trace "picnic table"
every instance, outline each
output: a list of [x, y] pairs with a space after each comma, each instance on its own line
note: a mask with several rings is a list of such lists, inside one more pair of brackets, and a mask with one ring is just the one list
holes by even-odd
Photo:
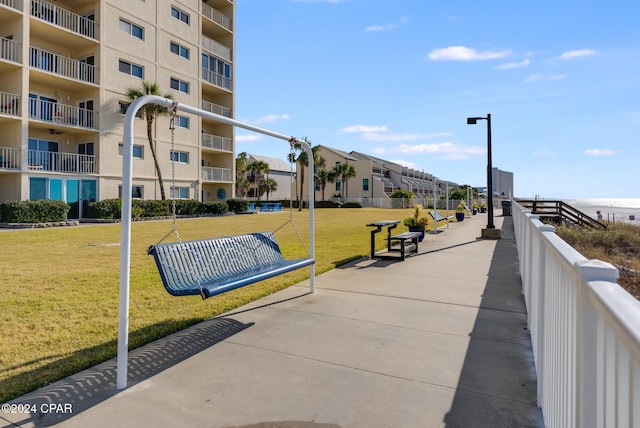
[[390, 248], [390, 243], [389, 239], [392, 233], [391, 234], [392, 229], [396, 228], [400, 221], [398, 220], [385, 220], [372, 223], [365, 225], [368, 227], [373, 227], [377, 228], [371, 231], [371, 258], [375, 258], [375, 242], [376, 234], [382, 231], [382, 227], [387, 227], [387, 232], [388, 248]]
[[261, 212], [269, 212], [282, 211], [282, 204], [280, 203], [263, 202], [262, 204], [261, 202]]

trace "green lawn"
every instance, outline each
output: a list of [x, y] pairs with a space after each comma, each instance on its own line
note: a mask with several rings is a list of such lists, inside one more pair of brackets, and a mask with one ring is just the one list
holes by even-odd
[[[0, 403], [116, 356], [119, 278], [120, 224], [8, 231], [0, 232], [0, 271], [2, 275], [0, 291]], [[171, 297], [163, 288], [152, 257], [146, 254], [147, 248], [162, 238], [171, 228], [171, 221], [134, 222], [132, 229], [132, 244], [130, 312], [130, 347], [135, 348], [188, 326], [217, 315], [296, 283], [308, 277], [309, 268], [303, 269], [202, 301], [199, 296]], [[410, 215], [410, 210], [354, 209], [320, 209], [316, 212], [316, 273], [320, 274], [346, 261], [368, 254], [370, 233], [365, 224], [380, 220], [400, 220]], [[187, 240], [260, 231], [273, 231], [286, 222], [290, 212], [178, 220], [178, 229], [183, 240]], [[291, 224], [275, 234], [286, 258], [305, 257], [306, 253]], [[293, 213], [295, 222], [304, 240], [308, 242], [308, 214], [307, 210]], [[378, 249], [384, 248], [385, 242], [379, 238]], [[397, 231], [407, 230], [401, 224]]]

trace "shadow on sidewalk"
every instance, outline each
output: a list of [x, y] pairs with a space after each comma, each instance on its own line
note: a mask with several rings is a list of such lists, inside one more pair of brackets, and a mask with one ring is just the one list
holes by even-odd
[[[13, 423], [5, 426], [20, 426], [24, 424], [31, 423], [38, 427], [50, 426], [64, 421], [116, 395], [116, 381], [117, 375], [116, 360], [114, 359], [42, 388], [17, 399], [12, 402], [30, 410], [20, 421], [11, 419]], [[230, 318], [225, 317], [208, 320], [129, 352], [128, 361], [128, 378], [129, 388], [222, 341], [253, 325], [253, 323], [242, 323]]]
[[502, 239], [497, 240], [479, 310], [473, 329], [452, 406], [444, 421], [447, 427], [496, 427], [501, 426], [524, 427], [544, 427], [542, 412], [536, 405], [537, 383], [530, 336], [527, 326], [527, 315], [521, 288], [512, 218], [505, 216], [502, 228]]

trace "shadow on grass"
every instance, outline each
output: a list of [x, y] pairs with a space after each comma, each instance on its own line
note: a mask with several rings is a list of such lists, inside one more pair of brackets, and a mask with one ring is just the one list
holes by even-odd
[[[101, 364], [66, 378], [16, 399], [12, 402], [36, 411], [24, 414], [11, 414], [3, 413], [2, 417], [17, 426], [32, 424], [37, 427], [50, 426], [64, 421], [117, 394], [116, 385], [116, 360], [112, 359]], [[220, 342], [253, 325], [253, 323], [244, 324], [228, 317], [222, 317], [204, 321], [171, 335], [129, 352], [128, 361], [128, 382], [131, 387]], [[108, 343], [80, 351], [62, 360], [56, 361], [30, 372], [15, 376], [0, 384], [0, 388], [4, 389], [10, 383], [14, 385], [19, 382], [25, 383], [38, 372], [55, 370], [56, 366], [73, 366], [79, 355], [113, 351], [117, 347], [116, 340]], [[132, 337], [148, 334], [148, 330], [157, 330], [175, 323], [163, 322], [132, 333]], [[51, 405], [61, 405], [57, 409], [62, 411], [50, 412]]]

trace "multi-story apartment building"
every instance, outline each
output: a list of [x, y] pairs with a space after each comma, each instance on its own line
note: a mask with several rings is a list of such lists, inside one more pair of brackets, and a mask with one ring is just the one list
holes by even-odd
[[[143, 81], [157, 83], [162, 94], [171, 94], [176, 101], [229, 117], [234, 116], [234, 70], [233, 63], [235, 6], [233, 0], [63, 0], [0, 0], [0, 200], [53, 199], [66, 201], [73, 207], [68, 218], [79, 218], [86, 214], [87, 202], [117, 197], [121, 194], [123, 121], [128, 104], [127, 90], [141, 87]], [[172, 152], [168, 118], [159, 117], [152, 124], [156, 150], [166, 195], [199, 200], [226, 200], [234, 195], [234, 127], [178, 112], [175, 122], [175, 147]], [[134, 156], [134, 198], [160, 199], [158, 180], [147, 138], [147, 122], [136, 118]], [[175, 187], [171, 178], [171, 159], [175, 160]]]

